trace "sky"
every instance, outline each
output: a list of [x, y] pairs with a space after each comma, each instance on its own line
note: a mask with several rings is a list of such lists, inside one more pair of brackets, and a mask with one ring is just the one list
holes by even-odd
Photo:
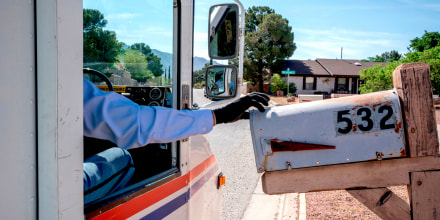
[[[423, 35], [425, 30], [429, 32], [440, 32], [440, 1], [435, 0], [322, 0], [242, 0], [241, 2], [246, 9], [252, 6], [267, 6], [273, 9], [284, 18], [288, 20], [294, 34], [294, 38], [297, 48], [291, 59], [303, 60], [321, 58], [341, 58], [341, 47], [343, 59], [364, 59], [375, 56], [387, 51], [396, 50], [403, 54], [407, 53], [410, 40]], [[145, 42], [153, 48], [166, 52], [172, 52], [172, 1], [157, 0], [153, 1], [132, 0], [116, 2], [121, 5], [116, 5], [115, 1], [105, 0], [84, 0], [84, 8], [98, 8], [105, 16], [108, 21], [107, 29], [117, 32], [118, 40], [129, 44], [137, 42]], [[234, 1], [204, 0], [195, 0], [194, 39], [194, 55], [208, 58], [207, 40], [208, 12], [211, 5], [222, 3], [229, 3]]]

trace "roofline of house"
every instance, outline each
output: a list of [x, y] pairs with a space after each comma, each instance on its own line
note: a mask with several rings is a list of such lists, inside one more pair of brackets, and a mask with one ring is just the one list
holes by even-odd
[[315, 59], [316, 62], [326, 71], [331, 75], [329, 76], [333, 76], [335, 75], [322, 64], [320, 63], [318, 59]]

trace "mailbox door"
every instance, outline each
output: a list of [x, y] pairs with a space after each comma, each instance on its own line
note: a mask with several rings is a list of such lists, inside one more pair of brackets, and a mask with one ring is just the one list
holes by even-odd
[[402, 157], [406, 157], [407, 153], [399, 98], [395, 90], [387, 91], [327, 100], [268, 108], [264, 113], [257, 111], [251, 111], [250, 120], [252, 136], [257, 168], [258, 172], [271, 171], [356, 162]]

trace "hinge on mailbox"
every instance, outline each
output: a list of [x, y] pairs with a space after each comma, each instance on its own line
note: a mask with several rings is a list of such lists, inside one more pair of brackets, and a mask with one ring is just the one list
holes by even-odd
[[385, 155], [381, 152], [376, 152], [376, 156], [377, 160], [382, 160], [384, 156]]

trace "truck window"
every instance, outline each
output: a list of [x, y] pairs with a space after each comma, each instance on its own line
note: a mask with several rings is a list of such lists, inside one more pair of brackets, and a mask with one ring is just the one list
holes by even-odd
[[[83, 45], [84, 49], [83, 60], [83, 67], [98, 71], [107, 77], [113, 85], [113, 90], [141, 105], [173, 107], [173, 93], [172, 89], [173, 81], [173, 0], [161, 1], [121, 1], [85, 0], [83, 4]], [[94, 210], [108, 203], [122, 198], [133, 192], [143, 190], [149, 183], [165, 179], [178, 173], [177, 160], [177, 143], [169, 143], [167, 144], [152, 144], [139, 148], [129, 149], [135, 164], [135, 173], [130, 186], [126, 189], [116, 193], [85, 207], [86, 213]], [[108, 148], [115, 145], [106, 141], [85, 137], [85, 144], [84, 154], [86, 158]], [[101, 89], [105, 91], [109, 90], [106, 83], [99, 77], [84, 73], [84, 77], [91, 81]]]

